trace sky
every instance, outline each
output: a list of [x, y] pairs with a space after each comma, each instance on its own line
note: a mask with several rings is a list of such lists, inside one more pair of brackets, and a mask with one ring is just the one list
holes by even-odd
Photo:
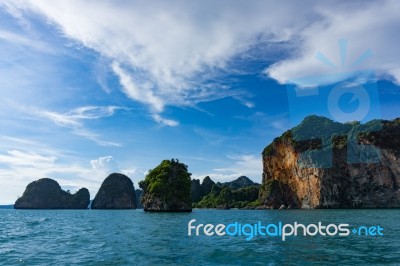
[[208, 175], [214, 180], [224, 182], [245, 175], [257, 182], [261, 182], [262, 172], [261, 152], [273, 139], [297, 124], [306, 116], [312, 114], [323, 115], [339, 121], [367, 121], [375, 118], [390, 119], [400, 116], [400, 58], [399, 47], [400, 21], [398, 1], [233, 1], [108, 1], [81, 0], [36, 1], [2, 0], [0, 8], [0, 204], [11, 204], [22, 194], [27, 184], [42, 177], [54, 178], [64, 188], [73, 192], [87, 186], [93, 199], [105, 176], [113, 172], [122, 172], [132, 179], [136, 188], [148, 171], [165, 159], [177, 158], [188, 166], [193, 178], [201, 179]]

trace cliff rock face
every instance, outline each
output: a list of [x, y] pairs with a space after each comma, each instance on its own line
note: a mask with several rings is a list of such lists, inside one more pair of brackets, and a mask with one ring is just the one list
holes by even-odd
[[200, 180], [198, 179], [195, 179], [191, 180], [191, 196], [192, 202], [197, 202], [201, 200], [204, 195], [202, 189], [202, 185], [201, 187]]
[[212, 189], [212, 188], [215, 184], [215, 182], [208, 176], [206, 176], [203, 180], [201, 186], [202, 187], [202, 191], [203, 195], [206, 195], [210, 193]]
[[25, 191], [22, 196], [15, 203], [14, 208], [17, 209], [87, 209], [90, 201], [90, 197], [89, 192], [86, 188], [82, 188], [76, 193], [71, 195], [71, 194], [61, 189], [60, 185], [54, 180], [48, 178], [44, 178], [33, 182], [28, 185]]
[[122, 174], [117, 173], [113, 173], [106, 178], [103, 182], [95, 198], [92, 203], [91, 208], [94, 209], [136, 209], [136, 199], [135, 190], [132, 182], [130, 178]]
[[185, 164], [181, 163], [177, 160], [171, 159], [173, 160], [165, 160], [159, 165], [148, 173], [144, 181], [138, 183], [143, 190], [142, 203], [145, 211], [162, 212], [188, 212], [192, 211], [191, 196], [191, 180], [190, 178], [191, 174], [189, 173]]
[[213, 187], [216, 183], [208, 176], [206, 176], [203, 180], [201, 184], [200, 185], [200, 180], [196, 179], [191, 180], [191, 192], [192, 202], [199, 202], [202, 198], [210, 193]]
[[143, 194], [143, 190], [139, 189], [136, 189], [135, 191], [136, 197], [137, 210], [138, 209], [143, 209], [143, 206], [141, 202]]
[[[265, 148], [263, 154], [263, 180], [259, 198], [260, 203], [266, 207], [273, 208], [289, 208], [400, 208], [400, 119], [385, 121], [375, 120], [363, 125], [356, 123], [339, 124], [323, 117], [309, 116], [299, 126], [285, 133], [280, 137], [274, 140], [272, 144]], [[326, 139], [321, 141], [315, 139], [307, 141], [298, 141], [298, 132], [306, 132], [309, 137], [313, 131], [315, 135], [331, 130], [326, 136], [333, 136], [331, 145], [327, 145]], [[356, 148], [353, 142], [350, 146], [349, 135], [358, 140], [357, 145], [374, 145], [380, 153], [379, 161], [373, 160], [375, 155], [371, 152], [362, 157], [361, 152], [369, 151], [366, 147]], [[311, 151], [319, 150], [332, 151], [332, 158], [323, 158], [326, 152], [314, 157]], [[358, 155], [363, 162], [351, 160], [354, 154]], [[331, 162], [331, 165], [322, 165], [327, 162]]]

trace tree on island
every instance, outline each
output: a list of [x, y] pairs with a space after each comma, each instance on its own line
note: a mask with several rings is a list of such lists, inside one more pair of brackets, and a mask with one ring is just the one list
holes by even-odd
[[139, 186], [143, 189], [143, 193], [142, 200], [144, 211], [165, 212], [189, 212], [192, 210], [191, 201], [191, 173], [189, 173], [187, 165], [179, 162], [179, 160], [172, 159], [170, 160], [164, 160], [155, 168], [149, 171], [144, 180], [139, 182]]

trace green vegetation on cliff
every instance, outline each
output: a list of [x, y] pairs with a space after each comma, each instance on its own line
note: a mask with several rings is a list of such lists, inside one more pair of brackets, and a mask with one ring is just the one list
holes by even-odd
[[[209, 178], [203, 180], [203, 184], [213, 183], [211, 188], [208, 193], [204, 194], [198, 202], [194, 201], [192, 206], [195, 208], [219, 208], [223, 209], [234, 208], [252, 208], [258, 206], [258, 198], [259, 184], [255, 183], [246, 177], [242, 176], [237, 179], [231, 182], [222, 183], [215, 183]], [[195, 184], [197, 184], [196, 180], [191, 181]]]
[[164, 160], [155, 168], [149, 171], [144, 180], [139, 182], [139, 186], [143, 189], [142, 203], [145, 211], [191, 211], [191, 175], [188, 171], [187, 165], [181, 163], [177, 160], [171, 159], [173, 160]]

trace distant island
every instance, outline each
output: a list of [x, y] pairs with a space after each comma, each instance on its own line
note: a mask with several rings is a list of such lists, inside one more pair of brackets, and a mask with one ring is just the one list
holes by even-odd
[[254, 182], [245, 176], [242, 176], [233, 181], [222, 183], [218, 182], [216, 183], [208, 176], [203, 179], [200, 185], [200, 180], [194, 179], [191, 186], [193, 207], [196, 208], [209, 208], [226, 209], [235, 208], [254, 209], [260, 205], [258, 200], [260, 184]]
[[[91, 205], [89, 191], [84, 187], [74, 194], [62, 190], [59, 184], [54, 180], [47, 178], [40, 179], [29, 184], [24, 193], [15, 203], [14, 208], [19, 209], [112, 209], [131, 209], [142, 208], [146, 211], [163, 212], [191, 212], [192, 208], [241, 209], [290, 209], [339, 208], [400, 208], [400, 118], [392, 120], [374, 120], [364, 124], [354, 122], [342, 124], [321, 116], [308, 116], [298, 126], [287, 131], [263, 149], [262, 155], [263, 171], [261, 184], [257, 184], [244, 175], [231, 182], [215, 182], [208, 176], [201, 182], [197, 179], [192, 179], [187, 166], [175, 159], [165, 160], [147, 174], [144, 180], [138, 183], [141, 189], [135, 189], [129, 177], [116, 173], [112, 174], [105, 179]], [[368, 149], [371, 145], [379, 151], [379, 157]], [[354, 154], [360, 157], [361, 161], [354, 160]]]
[[86, 209], [90, 201], [89, 191], [85, 188], [80, 189], [79, 191], [74, 194], [70, 194], [69, 192], [62, 190], [59, 184], [55, 180], [47, 178], [43, 178], [29, 184], [26, 189], [22, 196], [23, 197], [18, 198], [14, 205], [14, 209]]

